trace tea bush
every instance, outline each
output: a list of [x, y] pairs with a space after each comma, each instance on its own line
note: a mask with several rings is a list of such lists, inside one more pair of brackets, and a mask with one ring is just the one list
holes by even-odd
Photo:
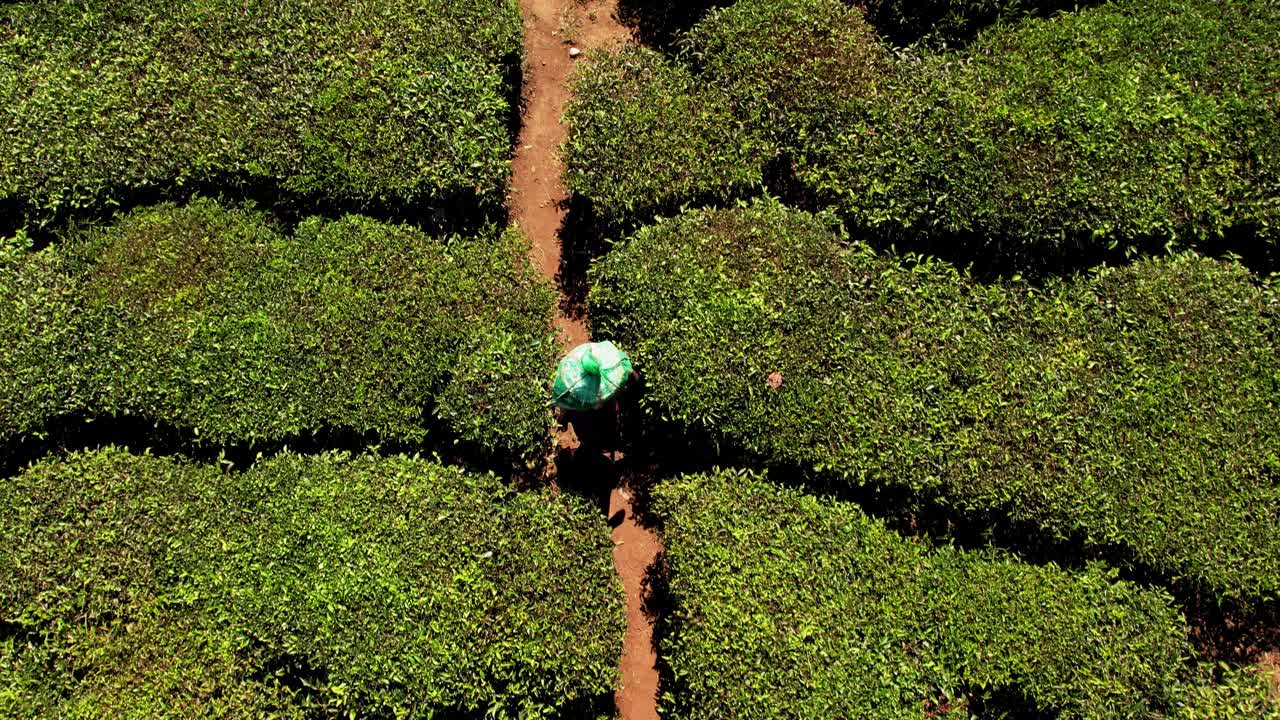
[[1271, 41], [1280, 30], [1280, 6], [1270, 2], [1215, 3], [1198, 0], [1159, 0], [1155, 2], [1119, 2], [983, 34], [963, 56], [944, 55], [902, 64], [883, 103], [869, 112], [870, 121], [850, 124], [833, 142], [806, 146], [797, 172], [806, 185], [838, 206], [854, 224], [896, 236], [920, 232], [941, 243], [962, 242], [1016, 256], [1064, 255], [1075, 249], [1172, 241], [1211, 244], [1228, 234], [1240, 241], [1274, 243], [1280, 203], [1280, 166], [1274, 160], [1280, 147], [1280, 96], [1273, 87], [1280, 74], [1280, 59]]
[[71, 231], [56, 245], [34, 253], [9, 253], [0, 266], [0, 304], [10, 309], [0, 319], [0, 437], [39, 431], [51, 418], [68, 414], [133, 415], [183, 428], [217, 444], [283, 440], [329, 428], [406, 442], [459, 439], [511, 459], [534, 454], [544, 447], [551, 419], [545, 396], [557, 349], [551, 318], [554, 296], [526, 261], [526, 244], [514, 231], [482, 240], [430, 237], [418, 230], [351, 215], [338, 220], [307, 219], [289, 236], [272, 227], [264, 214], [200, 199], [186, 207], [166, 205], [134, 212], [110, 228]]
[[[980, 30], [995, 22], [1011, 22], [1030, 16], [1045, 15], [1095, 4], [1096, 0], [926, 0], [866, 0], [844, 4], [863, 8], [869, 19], [883, 37], [898, 45], [921, 42], [931, 45], [966, 43]], [[634, 28], [642, 42], [664, 48], [678, 45], [683, 34], [713, 9], [734, 4], [734, 0], [620, 0], [618, 13], [621, 20]], [[790, 39], [802, 43], [807, 39], [801, 35]], [[809, 30], [821, 32], [822, 27], [810, 26]]]
[[[861, 12], [837, 1], [777, 0], [770, 2], [743, 0], [725, 9], [712, 12], [687, 35], [685, 59], [697, 69], [698, 86], [728, 94], [738, 117], [769, 139], [775, 148], [786, 149], [800, 142], [822, 145], [824, 134], [840, 129], [868, 103], [883, 95], [886, 77], [893, 69], [893, 59]], [[787, 42], [780, 42], [780, 32], [786, 33]]]
[[1167, 701], [1188, 650], [1183, 622], [1167, 595], [1115, 580], [1114, 573], [1097, 566], [1078, 573], [1020, 563], [992, 552], [972, 553], [945, 547], [934, 550], [921, 541], [899, 536], [848, 503], [821, 500], [746, 471], [725, 471], [659, 484], [654, 507], [663, 521], [673, 607], [670, 632], [662, 645], [676, 682], [664, 716], [681, 719], [810, 717], [923, 718], [941, 716], [998, 693], [1013, 691], [1041, 712], [1064, 718], [1123, 718], [1144, 716]]
[[42, 462], [0, 485], [6, 511], [0, 536], [0, 596], [7, 641], [0, 648], [0, 708], [7, 717], [348, 717], [429, 717], [433, 714], [532, 718], [596, 710], [611, 701], [624, 624], [621, 589], [612, 572], [611, 542], [594, 508], [570, 495], [514, 491], [493, 475], [473, 475], [417, 459], [284, 454], [240, 474], [109, 449]]
[[283, 717], [301, 717], [301, 713], [283, 713], [289, 702], [288, 687], [254, 675], [271, 661], [249, 638], [228, 631], [215, 614], [204, 610], [212, 601], [205, 589], [225, 527], [248, 520], [246, 513], [259, 499], [237, 489], [233, 477], [212, 466], [194, 466], [110, 449], [46, 462], [0, 484], [0, 497], [6, 505], [0, 536], [0, 611], [4, 637], [0, 644], [0, 715], [10, 718], [268, 717], [275, 710]]
[[871, 0], [864, 5], [869, 19], [885, 37], [898, 44], [924, 42], [933, 45], [948, 43], [961, 44], [970, 40], [983, 28], [995, 22], [1011, 22], [1027, 17], [1077, 9], [1083, 6], [1098, 4], [1098, 0], [967, 0]]
[[[1280, 702], [1270, 694], [1269, 684], [1265, 676], [1255, 668], [1233, 668], [1228, 666], [1220, 669], [1221, 678], [1215, 682], [1210, 678], [1193, 678], [1193, 682], [1188, 683], [1174, 712], [1170, 713], [1170, 717], [1180, 720], [1280, 720]], [[1212, 665], [1201, 669], [1201, 675], [1212, 675]]]
[[675, 42], [711, 8], [731, 4], [735, 0], [618, 0], [616, 14], [617, 18], [631, 29], [637, 39], [651, 47], [668, 48]]
[[[694, 212], [645, 228], [597, 264], [590, 304], [597, 334], [626, 346], [649, 385], [644, 401], [648, 415], [706, 431], [768, 462], [809, 470], [848, 486], [897, 487], [981, 522], [1023, 521], [1096, 548], [1120, 547], [1169, 578], [1187, 578], [1223, 596], [1273, 598], [1280, 594], [1280, 424], [1276, 421], [1280, 400], [1280, 297], [1237, 264], [1180, 255], [1032, 286], [1019, 282], [982, 285], [938, 260], [907, 263], [841, 237], [831, 220], [762, 202], [742, 209]], [[784, 382], [775, 390], [765, 381], [776, 371]]]
[[564, 148], [567, 182], [574, 190], [590, 200], [594, 210], [609, 222], [630, 215], [648, 216], [658, 212], [676, 210], [683, 202], [721, 200], [760, 187], [769, 146], [737, 117], [724, 94], [700, 87], [688, 69], [667, 59], [659, 52], [632, 45], [615, 55], [595, 55], [588, 71], [575, 74], [571, 82], [573, 99], [566, 110], [565, 121], [572, 130]]
[[[861, 11], [834, 0], [745, 0], [710, 13], [689, 33], [682, 61], [696, 74], [676, 86], [654, 83], [645, 74], [616, 72], [616, 58], [584, 67], [577, 85], [582, 96], [571, 104], [567, 178], [572, 189], [624, 221], [648, 218], [633, 208], [671, 209], [703, 199], [751, 195], [751, 183], [720, 181], [727, 173], [776, 165], [784, 191], [796, 182], [809, 203], [837, 208], [854, 225], [879, 237], [945, 249], [949, 256], [994, 255], [1028, 265], [1121, 246], [1134, 249], [1169, 242], [1259, 247], [1273, 244], [1280, 205], [1280, 172], [1274, 158], [1280, 150], [1280, 94], [1274, 92], [1280, 61], [1270, 41], [1280, 30], [1280, 6], [1269, 2], [1216, 3], [1205, 0], [1127, 1], [990, 29], [963, 52], [889, 53], [875, 38]], [[636, 133], [637, 127], [680, 128], [687, 107], [733, 107], [728, 140], [723, 134]], [[666, 143], [661, 161], [652, 152], [623, 153], [635, 138]], [[693, 189], [660, 180], [667, 164], [700, 181]], [[690, 91], [663, 104], [630, 100], [679, 92], [687, 85]], [[602, 119], [588, 109], [616, 107], [620, 119]], [[677, 62], [662, 72], [685, 77]]]
[[269, 188], [302, 197], [364, 205], [425, 205], [444, 211], [469, 203], [500, 210], [507, 181], [523, 29], [516, 0], [370, 0], [366, 2], [201, 0], [176, 4], [151, 0], [54, 0], [0, 5], [0, 129], [0, 201], [37, 223], [192, 184]]

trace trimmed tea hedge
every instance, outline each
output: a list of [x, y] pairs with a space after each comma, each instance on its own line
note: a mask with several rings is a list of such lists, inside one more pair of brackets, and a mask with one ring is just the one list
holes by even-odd
[[[987, 31], [964, 53], [888, 55], [859, 11], [834, 0], [744, 0], [712, 13], [690, 32], [684, 60], [696, 74], [687, 78], [681, 64], [666, 60], [661, 72], [619, 73], [616, 58], [586, 65], [576, 83], [580, 96], [569, 108], [568, 184], [617, 222], [626, 223], [691, 202], [750, 194], [751, 184], [720, 179], [745, 168], [787, 166], [814, 202], [838, 208], [852, 224], [886, 238], [976, 249], [1025, 263], [1060, 258], [1081, 247], [1100, 252], [1112, 246], [1147, 246], [1154, 242], [1216, 243], [1226, 235], [1242, 245], [1274, 242], [1280, 207], [1280, 95], [1275, 91], [1280, 61], [1271, 41], [1280, 31], [1280, 6], [1270, 2], [1217, 3], [1210, 0], [1126, 1]], [[679, 128], [689, 108], [723, 108], [734, 109], [718, 134], [659, 132], [651, 128]], [[700, 181], [689, 186], [667, 180], [675, 156], [685, 157], [677, 172]], [[640, 100], [686, 88], [688, 93], [661, 104]], [[680, 85], [654, 83], [650, 74], [682, 76]], [[621, 151], [665, 142], [662, 153]], [[617, 118], [599, 119], [603, 108], [616, 108]], [[653, 116], [674, 107], [670, 117]]]
[[1169, 716], [1178, 720], [1280, 720], [1280, 702], [1270, 694], [1269, 682], [1258, 668], [1228, 668], [1222, 672], [1222, 678], [1216, 682], [1203, 681], [1188, 685], [1177, 708]]
[[676, 41], [711, 8], [732, 4], [735, 0], [618, 0], [616, 14], [619, 20], [630, 27], [637, 39], [649, 46], [667, 48]]
[[1072, 10], [1088, 5], [1097, 4], [1099, 0], [870, 0], [864, 4], [870, 21], [892, 42], [903, 44], [922, 41], [930, 44], [962, 43], [972, 39], [983, 28], [997, 21], [1007, 22], [1035, 15], [1049, 15], [1055, 12]]
[[806, 147], [797, 171], [805, 184], [840, 207], [856, 225], [897, 233], [923, 233], [939, 240], [993, 245], [1011, 256], [1064, 253], [1077, 246], [1129, 245], [1151, 240], [1211, 243], [1228, 233], [1274, 243], [1280, 215], [1280, 111], [1280, 57], [1272, 41], [1280, 31], [1280, 6], [1272, 2], [1214, 2], [1207, 0], [1146, 0], [1114, 3], [981, 35], [964, 58], [944, 55], [905, 65], [866, 123], [850, 123], [834, 142]]
[[0, 598], [7, 639], [0, 647], [0, 709], [6, 717], [230, 717], [428, 717], [433, 713], [510, 718], [586, 712], [610, 705], [624, 626], [621, 588], [614, 576], [607, 530], [590, 504], [568, 495], [514, 492], [493, 475], [475, 475], [407, 458], [280, 455], [242, 474], [108, 449], [41, 463], [0, 485], [0, 499], [8, 510], [0, 520]]
[[972, 553], [945, 547], [934, 551], [922, 542], [897, 535], [850, 504], [821, 500], [746, 472], [726, 471], [661, 484], [655, 488], [655, 509], [663, 520], [673, 611], [663, 650], [676, 680], [666, 718], [924, 718], [941, 716], [994, 694], [1012, 692], [1025, 697], [1034, 708], [1064, 718], [1125, 718], [1142, 716], [1167, 702], [1188, 648], [1183, 621], [1167, 595], [1122, 582], [1100, 566], [1077, 573], [1019, 563], [992, 552]]
[[[769, 138], [775, 148], [785, 150], [797, 144], [824, 144], [823, 135], [830, 128], [843, 130], [844, 123], [885, 92], [886, 76], [894, 70], [893, 60], [860, 10], [850, 8], [838, 1], [794, 0], [743, 0], [728, 8], [711, 13], [688, 34], [685, 58], [699, 71], [697, 85], [728, 95], [737, 115], [745, 120], [747, 127]], [[780, 32], [792, 36], [782, 43]]]
[[[864, 0], [845, 4], [864, 8], [869, 20], [887, 40], [899, 45], [921, 42], [931, 45], [968, 42], [980, 30], [995, 22], [1009, 22], [1035, 15], [1047, 15], [1099, 3], [1094, 0]], [[636, 28], [642, 41], [664, 47], [675, 45], [682, 35], [712, 9], [733, 5], [733, 0], [619, 0], [619, 16], [624, 22]], [[808, 39], [804, 35], [790, 39], [802, 43]], [[810, 26], [809, 30], [821, 32], [822, 27]]]
[[[678, 210], [685, 203], [718, 203], [757, 192], [765, 182], [767, 166], [790, 144], [862, 103], [877, 90], [878, 76], [889, 69], [889, 54], [880, 46], [861, 12], [847, 8], [838, 0], [777, 0], [758, 2], [744, 0], [724, 10], [713, 10], [688, 36], [684, 63], [639, 46], [625, 46], [617, 55], [597, 55], [574, 75], [572, 98], [565, 111], [569, 133], [565, 148], [567, 186], [589, 201], [606, 223], [623, 224]], [[786, 33], [787, 41], [780, 44], [778, 32]]]
[[[1187, 577], [1225, 596], [1276, 597], [1280, 592], [1280, 413], [1280, 297], [1236, 264], [1183, 255], [1051, 282], [1042, 287], [980, 284], [936, 260], [909, 265], [857, 243], [846, 245], [830, 221], [763, 201], [745, 209], [695, 212], [644, 229], [597, 264], [590, 304], [597, 334], [626, 346], [650, 385], [644, 401], [651, 416], [702, 428], [768, 461], [812, 470], [851, 485], [902, 486], [981, 521], [1023, 520], [1098, 547], [1122, 545], [1142, 563], [1173, 577]], [[776, 391], [765, 381], [775, 371], [784, 379]]]
[[523, 30], [516, 0], [376, 0], [354, 3], [331, 0], [198, 0], [174, 4], [149, 0], [52, 1], [0, 4], [0, 199], [37, 223], [191, 184], [263, 186], [302, 197], [359, 204], [426, 205], [446, 210], [466, 201], [500, 209], [509, 172], [510, 137]]
[[0, 436], [39, 431], [51, 418], [75, 412], [93, 416], [129, 414], [187, 429], [217, 444], [285, 439], [326, 429], [379, 434], [382, 438], [410, 442], [456, 438], [506, 456], [532, 455], [544, 447], [550, 422], [545, 385], [553, 370], [557, 348], [552, 323], [553, 295], [526, 261], [526, 244], [514, 231], [482, 241], [432, 238], [415, 229], [351, 215], [335, 221], [308, 218], [289, 237], [272, 228], [265, 215], [201, 199], [184, 208], [168, 205], [134, 212], [110, 228], [70, 232], [58, 245], [27, 254], [11, 240], [0, 264], [0, 304], [14, 310], [0, 315]]
[[670, 61], [656, 51], [632, 45], [615, 55], [598, 54], [585, 72], [576, 73], [571, 82], [573, 98], [566, 109], [565, 121], [571, 129], [565, 147], [567, 184], [576, 192], [590, 200], [595, 211], [608, 222], [632, 215], [649, 216], [660, 210], [674, 210], [687, 201], [720, 201], [759, 187], [763, 181], [763, 165], [772, 149], [737, 117], [724, 94], [702, 89], [687, 68]]

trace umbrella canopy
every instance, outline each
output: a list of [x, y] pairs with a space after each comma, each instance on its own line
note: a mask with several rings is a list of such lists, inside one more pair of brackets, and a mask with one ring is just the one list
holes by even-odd
[[591, 410], [599, 407], [616, 395], [628, 379], [632, 371], [631, 359], [610, 341], [595, 343], [587, 343], [574, 348], [560, 361], [553, 388], [553, 401], [556, 406], [571, 410]]

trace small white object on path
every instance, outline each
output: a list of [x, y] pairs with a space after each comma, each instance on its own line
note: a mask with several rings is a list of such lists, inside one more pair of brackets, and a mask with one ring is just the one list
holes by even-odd
[[582, 54], [582, 49], [575, 47], [571, 47], [569, 51], [570, 57], [576, 58]]

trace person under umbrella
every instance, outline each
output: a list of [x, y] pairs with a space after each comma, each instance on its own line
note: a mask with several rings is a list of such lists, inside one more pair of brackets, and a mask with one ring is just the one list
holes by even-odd
[[552, 390], [554, 406], [564, 410], [583, 447], [606, 449], [616, 444], [618, 438], [619, 394], [636, 375], [629, 357], [610, 341], [583, 344], [573, 349], [560, 361]]

